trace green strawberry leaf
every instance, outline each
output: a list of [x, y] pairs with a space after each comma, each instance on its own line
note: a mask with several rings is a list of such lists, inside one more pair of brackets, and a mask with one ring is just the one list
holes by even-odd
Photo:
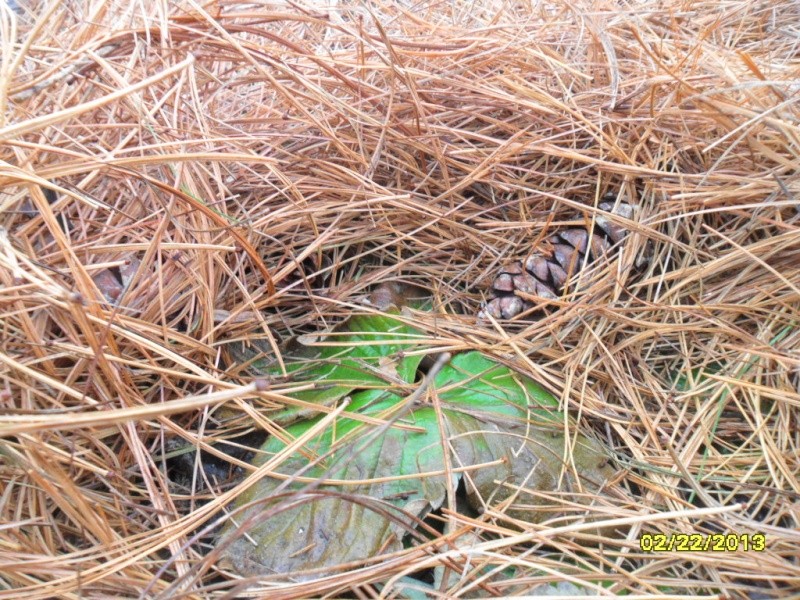
[[[299, 400], [325, 405], [330, 405], [357, 389], [389, 389], [413, 382], [423, 354], [405, 354], [421, 343], [422, 333], [390, 315], [400, 313], [395, 307], [390, 314], [361, 314], [352, 316], [335, 331], [312, 338], [303, 335], [292, 343], [283, 354], [287, 375], [295, 382], [317, 383], [314, 388], [287, 394]], [[248, 343], [240, 342], [230, 344], [227, 349], [231, 363], [240, 365], [250, 375], [282, 380], [283, 374], [277, 360], [273, 358], [270, 346], [266, 340], [255, 340]]]
[[[333, 490], [340, 493], [335, 496], [313, 496], [305, 503], [259, 521], [245, 536], [237, 537], [226, 551], [226, 556], [240, 573], [288, 573], [316, 567], [328, 567], [377, 555], [382, 551], [400, 550], [403, 533], [402, 523], [409, 520], [397, 508], [414, 516], [423, 515], [433, 506], [439, 506], [444, 499], [446, 487], [443, 475], [397, 479], [397, 475], [404, 472], [416, 474], [443, 471], [441, 443], [435, 418], [430, 408], [415, 412], [410, 421], [425, 432], [417, 432], [391, 427], [376, 438], [370, 439], [370, 426], [348, 419], [343, 419], [307, 444], [303, 452], [315, 457], [324, 455], [333, 448], [332, 456], [303, 473], [306, 477], [354, 481], [358, 484], [343, 486], [321, 486], [320, 491]], [[268, 498], [281, 483], [281, 479], [265, 478], [235, 502], [239, 508], [254, 500]], [[363, 413], [375, 416], [403, 399], [389, 395], [380, 399], [368, 398]], [[308, 464], [306, 456], [297, 452], [280, 466], [278, 473], [292, 475]], [[263, 453], [255, 464], [260, 464], [285, 447], [279, 439], [273, 437], [262, 447]], [[286, 430], [293, 438], [301, 435], [314, 424], [315, 420], [292, 425]], [[272, 502], [248, 510], [236, 520], [247, 519], [276, 503]], [[363, 406], [365, 399], [361, 392], [354, 395], [351, 411]], [[356, 429], [365, 429], [358, 438], [352, 435]], [[236, 529], [230, 524], [223, 535]]]
[[521, 376], [515, 372], [476, 351], [472, 351], [455, 356], [436, 376], [435, 385], [442, 403], [456, 410], [469, 413], [485, 419], [493, 417], [525, 419], [531, 418], [533, 413], [547, 421], [563, 422], [551, 409], [558, 408], [558, 401], [546, 390], [529, 378]]
[[[334, 566], [402, 549], [402, 538], [412, 520], [440, 507], [446, 496], [444, 450], [434, 407], [424, 406], [411, 412], [408, 423], [424, 429], [423, 433], [390, 427], [377, 438], [370, 439], [370, 426], [344, 418], [317, 437], [281, 465], [277, 472], [290, 476], [309, 464], [307, 455], [322, 456], [333, 448], [332, 456], [304, 472], [303, 476], [353, 482], [353, 485], [322, 485], [319, 492], [336, 491], [336, 495], [311, 495], [300, 505], [282, 511], [264, 520], [256, 516], [279, 502], [268, 500], [283, 480], [266, 477], [235, 502], [237, 508], [256, 500], [265, 501], [245, 510], [236, 520], [257, 519], [247, 536], [238, 536], [224, 552], [234, 567], [242, 574], [290, 573], [302, 580], [301, 571]], [[468, 501], [478, 511], [489, 501], [495, 506], [515, 493], [515, 489], [498, 487], [497, 481], [513, 482], [531, 490], [569, 492], [579, 487], [570, 470], [564, 468], [565, 434], [552, 428], [507, 430], [460, 412], [445, 410], [443, 415], [454, 468], [498, 461], [503, 462], [471, 471], [468, 486]], [[581, 436], [571, 452], [584, 486], [600, 487], [614, 472], [599, 462], [604, 450], [598, 443]], [[536, 523], [554, 515], [537, 507], [547, 502], [534, 494], [521, 493], [516, 500], [530, 508], [509, 510], [507, 515]], [[394, 406], [402, 399], [387, 397], [364, 409], [363, 414], [374, 415]], [[265, 443], [259, 465], [286, 446], [275, 437]], [[286, 430], [293, 437], [299, 437], [313, 425], [314, 421], [295, 424]], [[235, 534], [236, 526], [230, 523], [222, 536]], [[353, 410], [364, 400], [354, 395]], [[349, 436], [358, 428], [363, 428], [362, 436]]]

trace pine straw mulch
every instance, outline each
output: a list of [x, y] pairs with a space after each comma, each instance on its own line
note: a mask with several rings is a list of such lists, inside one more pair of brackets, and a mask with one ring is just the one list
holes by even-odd
[[[447, 597], [536, 593], [542, 583], [586, 580], [630, 596], [783, 597], [800, 587], [800, 433], [800, 255], [797, 86], [800, 7], [796, 2], [607, 2], [532, 4], [505, 2], [341, 2], [329, 11], [310, 3], [78, 2], [40, 4], [16, 17], [2, 8], [0, 195], [1, 468], [0, 598], [231, 597], [253, 593], [272, 598], [323, 595], [369, 597], [398, 594], [397, 577], [444, 563], [453, 570], [440, 592]], [[479, 348], [543, 382], [579, 419], [580, 427], [613, 447], [622, 496], [602, 499], [590, 514], [630, 519], [630, 533], [594, 542], [484, 518], [459, 522], [480, 539], [460, 553], [447, 540], [315, 582], [242, 581], [215, 561], [206, 532], [236, 490], [235, 484], [177, 486], [164, 458], [181, 438], [204, 449], [224, 432], [214, 428], [214, 407], [268, 406], [272, 393], [227, 375], [220, 351], [225, 339], [248, 336], [282, 340], [340, 322], [375, 284], [389, 281], [415, 283], [433, 291], [439, 313], [420, 319], [435, 350]], [[527, 256], [549, 232], [590, 223], [607, 192], [638, 207], [629, 237], [617, 257], [595, 265], [545, 315], [528, 315], [509, 323], [476, 323], [475, 316], [500, 265]], [[766, 534], [766, 551], [642, 553], [638, 541], [642, 533], [709, 533]], [[644, 269], [631, 266], [645, 250], [653, 254]]]

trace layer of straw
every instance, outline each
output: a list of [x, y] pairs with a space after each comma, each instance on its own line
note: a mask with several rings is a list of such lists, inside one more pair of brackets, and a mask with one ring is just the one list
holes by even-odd
[[[598, 591], [644, 595], [782, 597], [800, 586], [799, 494], [800, 312], [798, 109], [800, 5], [793, 1], [519, 3], [502, 1], [283, 3], [75, 2], [0, 8], [3, 59], [0, 63], [0, 452], [0, 598], [105, 597], [374, 596], [399, 592], [399, 576], [446, 565], [444, 596], [531, 594], [548, 582], [592, 582]], [[451, 517], [459, 527], [429, 544], [312, 582], [244, 581], [218, 563], [203, 535], [232, 496], [219, 489], [176, 489], [161, 460], [175, 438], [209, 449], [216, 406], [263, 412], [280, 401], [280, 386], [265, 393], [226, 373], [219, 351], [226, 338], [260, 337], [273, 343], [338, 323], [376, 283], [398, 280], [432, 289], [438, 311], [420, 319], [434, 350], [480, 349], [544, 383], [579, 419], [580, 427], [610, 444], [624, 494], [600, 499], [588, 514], [632, 522], [628, 536], [598, 540], [500, 519]], [[522, 318], [511, 324], [476, 323], [475, 315], [500, 264], [523, 257], [560, 226], [589, 224], [606, 192], [638, 207], [631, 233], [618, 258], [590, 266], [577, 287], [542, 318]], [[637, 541], [642, 533], [716, 532], [767, 535], [765, 552], [643, 554]], [[122, 291], [101, 279], [107, 268], [135, 265]], [[642, 252], [653, 252], [644, 270], [632, 266]], [[468, 547], [454, 537], [467, 532], [478, 541]]]

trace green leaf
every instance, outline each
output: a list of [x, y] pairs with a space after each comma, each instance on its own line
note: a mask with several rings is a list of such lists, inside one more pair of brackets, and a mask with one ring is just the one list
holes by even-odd
[[435, 383], [441, 401], [452, 408], [484, 418], [499, 417], [509, 417], [528, 420], [533, 413], [547, 421], [559, 422], [558, 414], [549, 409], [558, 407], [558, 401], [546, 390], [529, 378], [523, 376], [475, 351], [455, 356], [436, 376]]
[[[391, 428], [365, 445], [350, 441], [337, 446], [335, 440], [346, 439], [357, 428], [366, 429], [358, 440], [364, 440], [372, 427], [344, 418], [305, 446], [305, 452], [320, 457], [333, 447], [333, 456], [303, 473], [306, 477], [362, 482], [355, 485], [320, 486], [319, 490], [340, 492], [342, 496], [318, 496], [259, 522], [244, 536], [238, 537], [225, 553], [236, 569], [243, 574], [290, 573], [302, 579], [300, 571], [356, 561], [401, 548], [403, 528], [379, 510], [381, 506], [402, 521], [412, 522], [392, 507], [418, 517], [442, 505], [446, 491], [444, 452], [434, 408], [429, 406], [414, 410], [408, 422], [425, 429], [423, 433]], [[464, 413], [448, 410], [443, 412], [453, 466], [467, 466], [496, 461], [504, 462], [472, 471], [468, 486], [468, 499], [475, 510], [482, 510], [487, 500], [495, 505], [516, 493], [513, 488], [498, 487], [497, 481], [514, 482], [534, 491], [577, 490], [577, 480], [564, 464], [565, 439], [563, 433], [553, 429], [505, 430]], [[581, 436], [572, 452], [583, 486], [599, 487], [614, 473], [610, 467], [599, 464], [604, 451], [598, 443]], [[554, 515], [536, 508], [547, 502], [533, 494], [517, 494], [517, 500], [531, 508], [509, 510], [508, 515], [535, 523]], [[282, 480], [264, 479], [236, 501], [237, 508], [257, 499], [267, 500]], [[290, 476], [308, 464], [308, 459], [299, 452], [282, 464], [278, 471]], [[284, 443], [272, 437], [265, 445], [258, 465], [285, 447]], [[373, 415], [395, 405], [401, 399], [388, 397], [373, 404], [362, 412]], [[237, 521], [242, 521], [276, 505], [269, 501], [247, 510]], [[314, 424], [305, 421], [287, 429], [292, 438], [300, 436]], [[353, 500], [358, 497], [371, 500], [369, 507]], [[234, 534], [235, 526], [229, 525], [223, 534]], [[364, 399], [354, 397], [354, 405]], [[410, 478], [396, 476], [416, 475]]]
[[[287, 373], [292, 381], [318, 384], [313, 389], [290, 393], [290, 397], [323, 405], [331, 405], [356, 389], [390, 389], [402, 384], [413, 382], [423, 354], [405, 354], [419, 345], [423, 335], [416, 329], [389, 315], [377, 314], [354, 315], [335, 331], [320, 335], [315, 339], [304, 336], [295, 341], [283, 355]], [[283, 378], [277, 359], [272, 358], [270, 346], [265, 340], [257, 340], [247, 344], [242, 342], [231, 344], [228, 348], [232, 363], [243, 364], [249, 374], [258, 377]], [[292, 414], [301, 414], [300, 408], [288, 408], [281, 419], [287, 422]]]
[[[415, 411], [411, 422], [425, 432], [390, 428], [374, 440], [366, 438], [371, 428], [350, 419], [343, 419], [306, 445], [304, 451], [318, 457], [334, 447], [333, 456], [307, 471], [306, 476], [362, 482], [351, 486], [320, 486], [321, 490], [337, 490], [343, 495], [331, 497], [317, 496], [310, 501], [259, 521], [245, 536], [238, 537], [225, 553], [238, 572], [252, 574], [296, 572], [311, 568], [327, 567], [376, 555], [381, 551], [392, 551], [401, 549], [404, 515], [393, 507], [417, 516], [439, 506], [444, 499], [446, 486], [443, 474], [396, 480], [398, 474], [444, 471], [443, 454], [435, 416], [430, 408]], [[236, 506], [241, 507], [254, 500], [268, 498], [280, 484], [280, 479], [264, 479], [237, 500]], [[298, 452], [280, 466], [279, 472], [290, 476], [308, 463], [308, 459]], [[401, 401], [398, 397], [388, 396], [363, 408], [365, 414], [377, 414]], [[264, 446], [260, 463], [282, 449], [285, 444], [273, 437]], [[299, 437], [312, 426], [314, 422], [302, 422], [286, 429], [292, 437]], [[237, 520], [247, 519], [259, 513], [266, 506], [255, 506]], [[364, 404], [364, 392], [354, 395], [353, 406]], [[357, 427], [367, 429], [353, 442], [351, 435]], [[381, 507], [400, 519], [398, 523], [379, 511]], [[370, 502], [369, 508], [355, 501], [359, 497]], [[231, 534], [235, 527], [230, 524], [222, 534]], [[375, 482], [363, 482], [370, 479], [380, 479]]]

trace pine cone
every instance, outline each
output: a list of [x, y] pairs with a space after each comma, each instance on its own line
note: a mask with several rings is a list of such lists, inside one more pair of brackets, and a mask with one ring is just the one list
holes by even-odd
[[[612, 245], [621, 241], [627, 234], [627, 230], [600, 214], [595, 220], [597, 230], [591, 234], [584, 229], [571, 228], [546, 238], [553, 250], [549, 255], [536, 251], [522, 262], [518, 261], [502, 268], [492, 284], [492, 298], [477, 315], [480, 320], [490, 315], [498, 319], [510, 319], [534, 306], [531, 302], [517, 295], [517, 291], [550, 300], [557, 299], [563, 291], [567, 281], [589, 261], [595, 260], [612, 249]], [[630, 204], [622, 203], [615, 207], [613, 201], [603, 201], [598, 209], [629, 219], [633, 218], [633, 208]]]

